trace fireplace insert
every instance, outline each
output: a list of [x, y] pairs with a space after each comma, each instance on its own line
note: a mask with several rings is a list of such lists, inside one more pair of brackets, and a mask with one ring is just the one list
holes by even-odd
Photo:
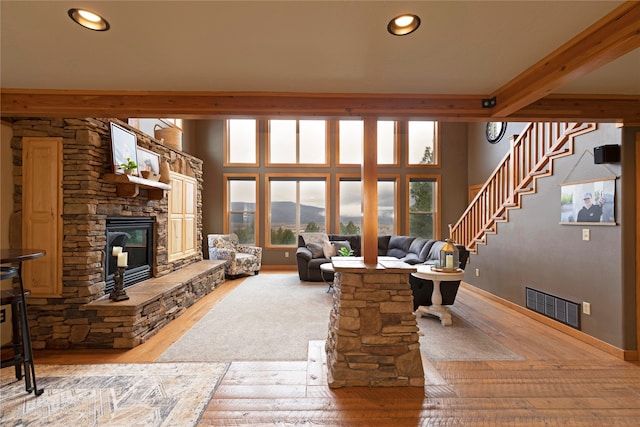
[[117, 258], [112, 255], [114, 245], [122, 247], [122, 251], [128, 253], [128, 265], [124, 277], [124, 286], [127, 287], [152, 277], [154, 258], [154, 219], [146, 217], [108, 217], [106, 221], [106, 236], [107, 244], [105, 250], [105, 273], [106, 293], [110, 293], [114, 286], [114, 273], [116, 269]]

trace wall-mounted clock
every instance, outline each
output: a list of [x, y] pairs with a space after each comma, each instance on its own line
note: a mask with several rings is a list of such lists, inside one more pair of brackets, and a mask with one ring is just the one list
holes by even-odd
[[486, 125], [486, 137], [489, 143], [495, 144], [500, 141], [506, 132], [507, 122], [488, 122]]

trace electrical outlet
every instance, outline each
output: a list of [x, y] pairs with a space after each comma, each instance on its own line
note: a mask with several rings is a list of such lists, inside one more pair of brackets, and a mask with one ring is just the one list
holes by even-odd
[[475, 276], [478, 277], [480, 276], [480, 272], [479, 268], [476, 268], [475, 271]]
[[284, 254], [285, 258], [289, 258], [289, 252], [287, 251], [286, 250]]
[[591, 304], [587, 302], [583, 302], [582, 304], [582, 308], [583, 314], [587, 315], [591, 315]]
[[582, 240], [585, 241], [589, 241], [590, 239], [590, 229], [582, 229]]

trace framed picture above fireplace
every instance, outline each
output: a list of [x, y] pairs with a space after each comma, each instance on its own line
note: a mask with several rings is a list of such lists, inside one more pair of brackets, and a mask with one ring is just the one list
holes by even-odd
[[[111, 145], [113, 172], [116, 174], [124, 174], [125, 172], [121, 165], [128, 162], [129, 159], [137, 164], [137, 138], [134, 133], [115, 123], [111, 122], [110, 124], [111, 136]], [[138, 175], [136, 168], [132, 175]]]
[[145, 172], [149, 172], [148, 177], [155, 180], [159, 179], [160, 174], [159, 167], [160, 162], [160, 158], [159, 154], [143, 148], [139, 147], [138, 146], [137, 150], [138, 172], [146, 179]]

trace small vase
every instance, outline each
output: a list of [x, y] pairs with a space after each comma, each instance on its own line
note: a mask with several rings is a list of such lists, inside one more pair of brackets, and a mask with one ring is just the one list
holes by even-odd
[[124, 169], [125, 176], [126, 175], [130, 175], [132, 174], [132, 170], [130, 169]]
[[169, 164], [167, 160], [162, 160], [160, 163], [160, 177], [159, 181], [163, 183], [167, 183], [167, 184], [171, 182], [170, 168]]

